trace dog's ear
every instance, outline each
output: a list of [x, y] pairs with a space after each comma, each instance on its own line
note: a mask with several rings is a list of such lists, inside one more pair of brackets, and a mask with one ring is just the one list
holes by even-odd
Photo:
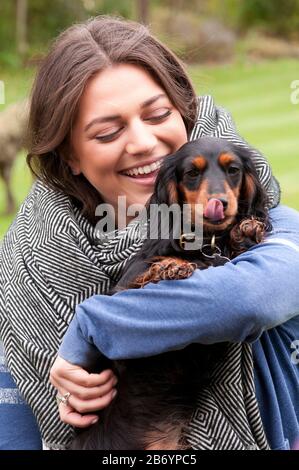
[[243, 216], [250, 215], [260, 217], [264, 217], [266, 209], [267, 197], [266, 192], [260, 181], [257, 173], [251, 160], [246, 160], [244, 166], [244, 171], [241, 192], [239, 200], [241, 204], [240, 208]]
[[249, 150], [237, 146], [234, 150], [242, 161], [243, 169], [243, 177], [239, 199], [239, 215], [242, 217], [251, 216], [255, 216], [263, 218], [265, 217], [267, 198], [266, 192], [260, 181], [252, 159], [252, 156]]
[[156, 180], [154, 198], [155, 196], [155, 203], [160, 204], [165, 204], [169, 206], [172, 204], [177, 203], [179, 204], [179, 197], [178, 186], [176, 162], [173, 158], [169, 157], [163, 164], [160, 170]]
[[242, 185], [241, 190], [241, 195], [240, 199], [246, 203], [248, 213], [249, 212], [251, 212], [254, 202], [256, 198], [257, 188], [258, 183], [256, 176], [247, 169], [244, 168], [245, 172], [244, 170]]
[[177, 182], [172, 179], [172, 180], [169, 181], [166, 186], [167, 186], [167, 190], [168, 194], [169, 204], [172, 204], [179, 203], [179, 199], [177, 186]]

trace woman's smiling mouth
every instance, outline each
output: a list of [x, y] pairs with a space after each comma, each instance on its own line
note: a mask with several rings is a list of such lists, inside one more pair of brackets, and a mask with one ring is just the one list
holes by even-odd
[[121, 171], [121, 173], [127, 176], [133, 176], [131, 177], [137, 176], [141, 176], [153, 173], [161, 167], [163, 160], [166, 157], [163, 157], [151, 163], [148, 163], [142, 166], [138, 166], [131, 168], [130, 169]]
[[140, 183], [149, 185], [153, 185], [155, 181], [158, 174], [160, 168], [165, 157], [159, 159], [147, 164], [142, 166], [138, 166], [125, 170], [121, 171], [120, 174], [131, 178]]

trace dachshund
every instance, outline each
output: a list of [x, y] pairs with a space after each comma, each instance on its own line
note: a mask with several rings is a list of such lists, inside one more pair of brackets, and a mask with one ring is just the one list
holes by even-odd
[[[151, 239], [149, 229], [148, 236], [138, 253], [128, 262], [125, 272], [113, 292], [129, 288], [141, 288], [148, 283], [168, 279], [182, 279], [191, 276], [195, 269], [204, 269], [210, 266], [219, 266], [262, 241], [271, 227], [267, 209], [267, 198], [254, 167], [249, 150], [240, 147], [221, 139], [210, 137], [205, 137], [185, 144], [176, 152], [165, 159], [157, 177], [153, 194], [146, 206], [148, 227], [150, 226], [150, 207], [163, 205], [181, 207], [186, 203], [190, 209], [189, 220], [191, 229], [197, 223], [196, 210], [201, 207], [202, 238], [200, 247], [194, 245], [195, 232], [183, 233], [182, 215], [176, 223], [170, 218], [169, 237]], [[228, 343], [219, 343], [210, 345], [192, 344], [179, 351], [173, 351], [146, 358], [103, 362], [103, 367], [111, 367], [119, 378], [116, 398], [106, 409], [101, 411], [99, 422], [76, 437], [72, 449], [133, 450], [182, 450], [190, 448], [185, 433], [194, 411], [198, 394], [209, 382], [213, 368], [225, 354]], [[155, 222], [159, 225], [161, 221], [156, 217]]]

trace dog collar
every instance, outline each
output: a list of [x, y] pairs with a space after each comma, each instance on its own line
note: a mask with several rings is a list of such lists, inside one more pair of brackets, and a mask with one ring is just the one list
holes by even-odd
[[[203, 244], [199, 251], [207, 258], [212, 259], [216, 259], [214, 258], [218, 257], [227, 261], [231, 261], [228, 257], [224, 256], [221, 254], [221, 250], [217, 244], [216, 245], [216, 240], [223, 238], [220, 236], [216, 236], [214, 233], [211, 237], [211, 239], [210, 243]], [[180, 248], [184, 250], [185, 248], [185, 243], [189, 242], [190, 243], [194, 242], [199, 239], [194, 233], [184, 233], [180, 236], [179, 242]], [[211, 252], [211, 254], [206, 253], [209, 249]]]

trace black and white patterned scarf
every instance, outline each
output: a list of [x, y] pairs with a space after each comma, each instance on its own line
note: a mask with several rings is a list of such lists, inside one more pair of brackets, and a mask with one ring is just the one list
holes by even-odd
[[[55, 397], [56, 392], [49, 382], [49, 370], [55, 358], [64, 334], [74, 314], [76, 305], [95, 294], [106, 294], [122, 273], [127, 261], [140, 247], [142, 242], [137, 221], [131, 222], [125, 230], [115, 232], [114, 238], [104, 241], [98, 239], [95, 229], [74, 207], [66, 195], [48, 188], [40, 181], [36, 181], [3, 241], [0, 252], [0, 336], [4, 343], [7, 363], [20, 391], [33, 410], [37, 418], [45, 444], [51, 448], [66, 448], [72, 437], [72, 428], [60, 422]], [[211, 386], [199, 396], [198, 407], [190, 423], [189, 438], [194, 449], [219, 449], [268, 448], [264, 433], [254, 391], [253, 370], [251, 348], [247, 345], [232, 345], [224, 365], [216, 371]], [[215, 105], [211, 96], [199, 97], [199, 117], [189, 140], [206, 135], [216, 136], [247, 147], [247, 143], [239, 137], [229, 113]], [[269, 195], [269, 208], [279, 203], [279, 187], [266, 160], [256, 151], [251, 152], [260, 178]]]

